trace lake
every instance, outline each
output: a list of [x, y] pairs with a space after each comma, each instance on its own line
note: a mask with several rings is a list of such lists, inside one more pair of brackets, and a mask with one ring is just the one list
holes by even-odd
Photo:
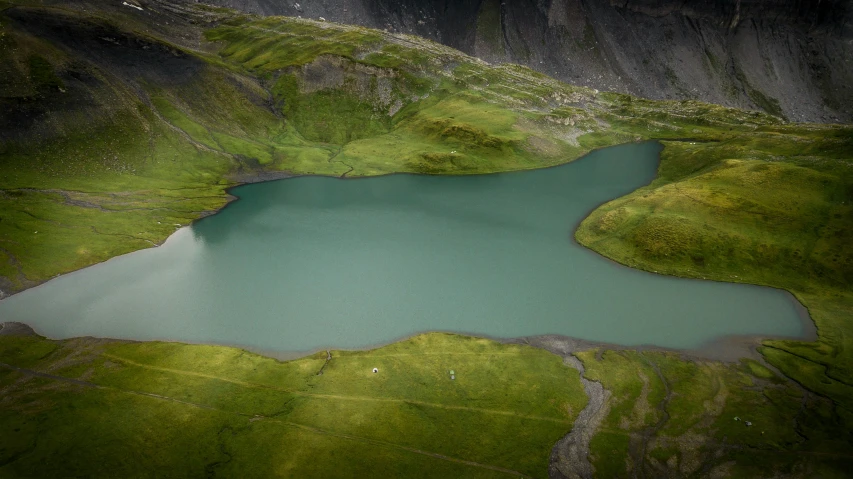
[[574, 228], [595, 207], [652, 181], [661, 147], [653, 142], [602, 149], [567, 165], [541, 170], [477, 176], [446, 177], [403, 175], [358, 179], [303, 177], [243, 186], [231, 192], [241, 198], [217, 214], [178, 231], [160, 247], [129, 254], [58, 278], [0, 302], [0, 321], [22, 321], [48, 337], [63, 338], [86, 335], [144, 340], [156, 339], [236, 345], [262, 350], [303, 351], [325, 348], [357, 348], [389, 342], [414, 333], [438, 330], [502, 337], [556, 334], [626, 345], [648, 344], [677, 348], [694, 348], [727, 335], [801, 336], [805, 328], [791, 295], [771, 288], [668, 277], [626, 268], [585, 249], [573, 240]]

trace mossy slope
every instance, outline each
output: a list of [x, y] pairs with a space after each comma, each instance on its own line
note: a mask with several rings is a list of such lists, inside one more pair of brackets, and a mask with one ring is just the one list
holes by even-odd
[[851, 441], [851, 416], [834, 408], [832, 401], [809, 392], [793, 382], [778, 375], [758, 362], [746, 359], [730, 364], [687, 359], [675, 353], [591, 350], [578, 354], [586, 369], [587, 377], [601, 382], [613, 395], [606, 405], [605, 418], [590, 445], [590, 458], [598, 477], [841, 477], [848, 472], [853, 459], [848, 452]]

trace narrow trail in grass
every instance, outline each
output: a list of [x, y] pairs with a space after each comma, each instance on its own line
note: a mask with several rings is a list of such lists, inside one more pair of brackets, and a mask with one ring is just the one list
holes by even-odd
[[[830, 368], [830, 365], [802, 355], [789, 350], [777, 347], [770, 344], [763, 344], [762, 347], [775, 350], [780, 352], [785, 353], [822, 368], [825, 376], [838, 383], [849, 388], [853, 388], [853, 383], [849, 383], [833, 374]], [[800, 387], [806, 387], [796, 380], [792, 378]], [[820, 396], [827, 397], [827, 399], [831, 399], [830, 397], [822, 395], [816, 392], [814, 393]]]
[[562, 424], [571, 425], [572, 421], [549, 417], [522, 414], [516, 412], [464, 406], [456, 406], [408, 399], [371, 397], [367, 396], [356, 396], [310, 393], [294, 389], [282, 388], [270, 385], [254, 383], [197, 372], [148, 365], [106, 353], [101, 353], [100, 356], [142, 368], [182, 375], [194, 376], [226, 382], [249, 388], [267, 389], [285, 392], [289, 394], [321, 399], [380, 402], [410, 404], [449, 410], [456, 410], [478, 412], [488, 414], [518, 417], [520, 418]]
[[124, 237], [136, 241], [144, 241], [154, 246], [159, 246], [159, 244], [152, 241], [146, 238], [139, 237], [132, 235], [128, 234], [116, 233], [107, 233], [100, 231], [94, 226], [88, 226], [92, 232], [99, 235], [115, 236], [120, 237]]
[[550, 422], [558, 424], [573, 425], [572, 421], [546, 417], [522, 414], [514, 412], [472, 407], [447, 405], [422, 401], [392, 398], [377, 398], [362, 396], [351, 396], [303, 393], [295, 390], [292, 394], [324, 399], [330, 399], [360, 401], [385, 402], [410, 404], [449, 410], [456, 410], [478, 412], [488, 414], [509, 416], [539, 421]]
[[224, 410], [210, 406], [161, 395], [139, 391], [106, 386], [87, 381], [70, 378], [18, 367], [4, 363], [0, 363], [0, 367], [19, 372], [25, 375], [58, 381], [79, 386], [95, 389], [112, 391], [164, 400], [203, 409], [238, 415], [251, 418], [256, 416], [250, 414]]
[[150, 111], [165, 125], [179, 135], [186, 141], [199, 150], [210, 153], [225, 156], [233, 159], [235, 157], [225, 151], [212, 148], [196, 140], [184, 130], [175, 125], [167, 119], [155, 108], [151, 108]]
[[265, 416], [226, 410], [200, 403], [192, 402], [162, 395], [101, 385], [87, 381], [79, 380], [18, 367], [4, 363], [0, 363], [0, 367], [15, 371], [27, 375], [100, 390], [112, 391], [171, 402], [191, 407], [244, 417], [253, 420], [261, 420], [299, 429], [322, 435], [378, 446], [392, 448], [451, 462], [498, 472], [518, 477], [527, 477], [523, 473], [506, 468], [448, 456], [441, 454], [405, 446], [391, 442], [335, 432], [303, 424], [271, 418]]
[[306, 430], [319, 434], [331, 436], [339, 438], [352, 440], [373, 445], [390, 447], [443, 460], [504, 473], [519, 477], [529, 477], [520, 472], [500, 467], [452, 457], [384, 441], [345, 434], [337, 433], [301, 424], [273, 419], [269, 422], [274, 422]]
[[0, 363], [0, 367], [10, 370], [16, 371], [27, 375], [60, 381], [86, 387], [99, 388], [107, 388], [87, 381], [78, 380], [50, 374], [19, 367], [4, 363]]
[[434, 355], [437, 356], [455, 356], [459, 355], [480, 356], [524, 356], [526, 353], [516, 352], [419, 352], [417, 353], [400, 353], [374, 354], [370, 355], [371, 358], [390, 357], [426, 356]]
[[341, 146], [336, 153], [333, 154], [327, 161], [330, 165], [333, 163], [338, 163], [349, 168], [347, 171], [340, 175], [339, 178], [345, 178], [350, 172], [354, 171], [354, 167], [340, 160], [335, 159], [343, 152], [343, 146]]

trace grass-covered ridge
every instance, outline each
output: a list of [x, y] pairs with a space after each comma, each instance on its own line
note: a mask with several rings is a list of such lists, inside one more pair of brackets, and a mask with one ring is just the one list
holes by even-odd
[[807, 387], [832, 398], [849, 413], [853, 412], [853, 325], [853, 249], [853, 175], [853, 128], [844, 126], [783, 125], [758, 127], [751, 135], [731, 136], [724, 131], [716, 138], [700, 137], [694, 141], [665, 142], [658, 178], [651, 184], [596, 210], [581, 225], [575, 235], [580, 242], [605, 255], [630, 266], [675, 275], [773, 286], [790, 290], [807, 307], [818, 328], [819, 342], [767, 341], [761, 351], [770, 362]]

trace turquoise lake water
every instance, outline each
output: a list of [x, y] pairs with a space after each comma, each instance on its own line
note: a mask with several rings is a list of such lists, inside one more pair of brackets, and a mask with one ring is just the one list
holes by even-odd
[[543, 170], [468, 177], [391, 176], [363, 179], [304, 177], [238, 187], [232, 193], [241, 198], [217, 214], [178, 231], [161, 247], [126, 255], [59, 278], [0, 302], [0, 321], [21, 321], [53, 339], [87, 335], [145, 340], [158, 339], [238, 345], [264, 350], [305, 351], [320, 348], [355, 348], [388, 342], [418, 332], [438, 330], [501, 337], [555, 334], [628, 345], [648, 344], [689, 349], [726, 335], [798, 336], [804, 334], [804, 325], [790, 294], [769, 288], [666, 277], [622, 267], [576, 244], [572, 235], [577, 224], [595, 207], [648, 183], [655, 175], [660, 145], [646, 142], [600, 150], [568, 165]]

